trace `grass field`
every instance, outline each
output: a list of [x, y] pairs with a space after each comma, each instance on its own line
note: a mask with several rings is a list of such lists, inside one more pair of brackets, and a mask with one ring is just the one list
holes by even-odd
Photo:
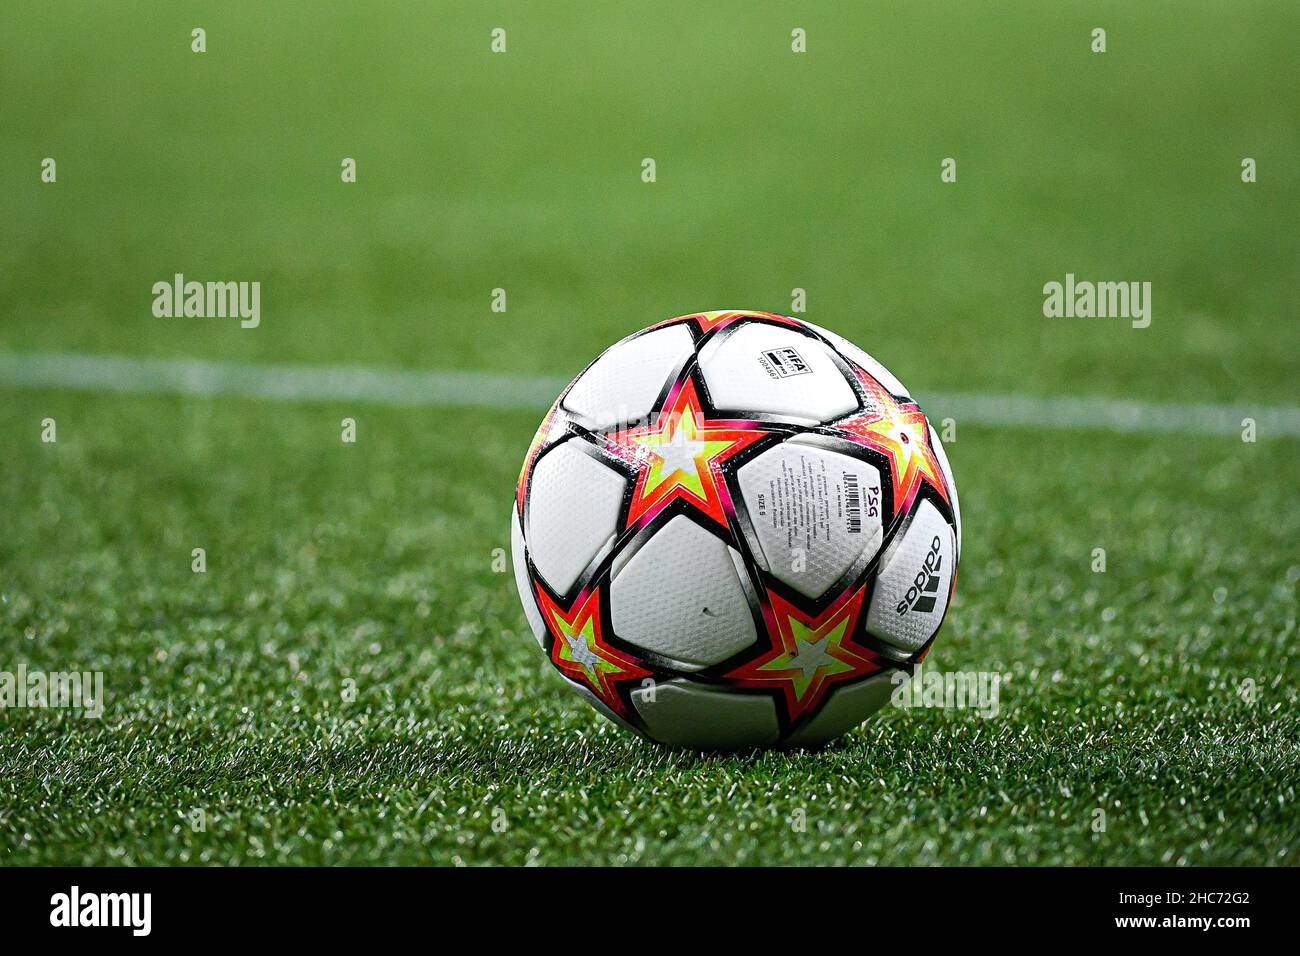
[[[1300, 16], [1295, 4], [904, 4], [848, 10], [842, 4], [613, 6], [288, 3], [60, 4], [58, 17], [24, 0], [0, 11], [0, 351], [96, 353], [571, 376], [614, 339], [667, 315], [723, 306], [789, 311], [792, 288], [808, 290], [808, 318], [855, 339], [893, 368], [919, 398], [951, 392], [1296, 406], [1300, 97], [1293, 52]], [[891, 708], [823, 752], [704, 757], [662, 750], [614, 728], [567, 691], [534, 646], [508, 574], [494, 570], [516, 474], [540, 412], [18, 388], [0, 378], [0, 669], [102, 670], [109, 700], [98, 721], [70, 711], [0, 709], [0, 861], [7, 863], [880, 863], [1295, 864], [1299, 850], [1300, 717], [1296, 714], [1297, 442], [1293, 438], [988, 427], [961, 421], [949, 451], [961, 492], [965, 543], [957, 599], [930, 660], [937, 668], [1004, 672], [1001, 714]], [[151, 286], [174, 275], [262, 282], [263, 324], [153, 317]], [[1153, 283], [1153, 322], [1043, 318], [1041, 286], [1065, 276]], [[357, 418], [358, 443], [339, 442], [341, 417]], [[1108, 28], [1108, 52], [1088, 51], [1093, 26]], [[790, 53], [791, 28], [808, 30], [808, 54]], [[940, 183], [940, 159], [957, 158], [958, 182]], [[357, 158], [358, 182], [340, 183], [341, 158]], [[508, 29], [508, 53], [488, 51], [496, 26]], [[1258, 160], [1259, 182], [1241, 182], [1242, 158]], [[207, 53], [189, 51], [193, 27], [207, 29]], [[57, 159], [57, 182], [40, 182], [42, 158]], [[496, 287], [509, 292], [505, 315], [488, 310]], [[657, 160], [657, 183], [640, 181], [642, 158]], [[191, 572], [193, 547], [206, 548], [208, 572]], [[58, 443], [40, 441], [44, 418], [57, 420]]]

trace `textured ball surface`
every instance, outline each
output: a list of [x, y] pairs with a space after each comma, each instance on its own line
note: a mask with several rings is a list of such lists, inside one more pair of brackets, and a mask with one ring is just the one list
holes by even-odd
[[525, 456], [511, 521], [515, 580], [533, 634], [565, 681], [606, 716], [656, 742], [705, 750], [818, 745], [855, 727], [883, 705], [929, 649], [952, 599], [961, 541], [956, 485], [937, 435], [901, 383], [871, 356], [842, 337], [801, 320], [764, 312], [719, 311], [677, 317], [636, 333], [609, 348], [569, 385], [547, 414]]

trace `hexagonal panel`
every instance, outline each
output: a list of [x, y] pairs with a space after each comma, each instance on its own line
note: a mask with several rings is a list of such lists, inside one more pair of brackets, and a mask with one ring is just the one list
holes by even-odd
[[757, 634], [749, 605], [736, 569], [736, 559], [728, 545], [684, 515], [678, 515], [656, 533], [616, 572], [610, 589], [613, 629], [622, 640], [688, 666], [701, 667], [717, 663], [754, 644]]
[[517, 512], [512, 510], [511, 519], [511, 546], [514, 576], [517, 589], [528, 622], [539, 644], [543, 646], [546, 633], [546, 628], [535, 598], [526, 568], [525, 551], [525, 544], [520, 522], [517, 518]]
[[903, 533], [892, 541], [883, 560], [872, 598], [867, 621], [867, 631], [882, 640], [909, 653], [921, 648], [937, 630], [946, 610], [956, 558], [953, 528], [928, 500], [922, 500]]
[[855, 410], [857, 402], [852, 389], [826, 346], [818, 340], [786, 327], [749, 322], [720, 342], [712, 343], [702, 351], [700, 367], [712, 401], [721, 410], [731, 412], [749, 412], [787, 417], [811, 424], [826, 422]]
[[859, 561], [870, 561], [882, 544], [882, 489], [879, 471], [871, 464], [795, 438], [775, 447], [744, 464], [737, 473], [745, 506], [759, 543], [764, 569], [781, 581], [808, 597], [819, 597]]
[[625, 477], [581, 450], [578, 439], [573, 439], [544, 454], [534, 469], [528, 498], [526, 539], [534, 565], [547, 583], [559, 594], [567, 593], [584, 569], [614, 542], [626, 483]]
[[909, 394], [904, 385], [882, 364], [863, 349], [836, 333], [810, 323], [805, 323], [811, 328], [825, 336], [841, 355], [858, 365], [895, 397], [907, 397]]
[[685, 325], [677, 325], [649, 332], [620, 342], [609, 348], [583, 373], [565, 396], [564, 407], [593, 429], [604, 429], [646, 419], [655, 409], [656, 402], [674, 370], [680, 367], [693, 352], [693, 340]]
[[668, 745], [690, 747], [705, 750], [734, 750], [769, 745], [775, 742], [780, 732], [773, 704], [770, 697], [715, 689], [685, 681], [662, 683], [652, 690], [640, 688], [632, 692], [633, 704], [653, 738]]

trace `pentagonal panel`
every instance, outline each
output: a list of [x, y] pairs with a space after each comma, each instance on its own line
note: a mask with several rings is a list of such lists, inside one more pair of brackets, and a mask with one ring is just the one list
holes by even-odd
[[616, 572], [610, 590], [614, 633], [627, 642], [673, 660], [698, 667], [717, 663], [754, 644], [757, 631], [737, 572], [732, 550], [725, 543], [682, 514], [665, 525]]
[[916, 651], [931, 638], [939, 626], [946, 609], [955, 562], [955, 541], [952, 527], [928, 500], [922, 500], [902, 535], [892, 542], [884, 557], [872, 599], [867, 622], [868, 631], [885, 642], [908, 652]]
[[526, 539], [534, 565], [544, 579], [557, 593], [564, 594], [570, 589], [584, 569], [613, 543], [626, 483], [623, 476], [582, 451], [576, 438], [543, 455], [534, 470], [529, 491]]
[[715, 689], [685, 681], [672, 681], [647, 690], [639, 688], [632, 692], [633, 704], [651, 736], [662, 743], [705, 750], [732, 750], [771, 745], [780, 734], [772, 699], [764, 695], [747, 694]]
[[861, 559], [873, 558], [883, 539], [881, 479], [878, 470], [868, 463], [797, 439], [780, 444], [745, 464], [738, 473], [743, 499], [760, 546], [763, 564], [769, 573], [807, 597], [819, 597]]
[[723, 411], [764, 413], [794, 418], [810, 423], [821, 423], [846, 414], [858, 406], [853, 391], [832, 357], [831, 351], [820, 341], [785, 327], [749, 322], [720, 342], [704, 349], [701, 358], [701, 370], [714, 405]]
[[511, 519], [512, 539], [512, 559], [516, 586], [528, 622], [539, 644], [544, 645], [546, 628], [535, 598], [526, 568], [525, 551], [525, 544], [520, 522], [517, 518], [517, 512], [512, 511]]
[[962, 531], [961, 516], [956, 485], [946, 453], [932, 425], [929, 431], [931, 443], [947, 486], [956, 524], [957, 550], [959, 558], [962, 548]]
[[816, 746], [838, 737], [857, 726], [888, 703], [895, 687], [907, 680], [907, 675], [900, 670], [888, 669], [855, 683], [836, 688], [817, 714], [784, 742], [785, 746], [807, 747]]
[[901, 382], [883, 365], [863, 349], [836, 333], [809, 323], [804, 323], [826, 337], [841, 355], [855, 363], [874, 378], [879, 384], [896, 397], [907, 397], [909, 394]]
[[656, 400], [666, 385], [669, 375], [683, 364], [693, 351], [693, 341], [685, 324], [652, 331], [618, 343], [607, 350], [583, 373], [565, 396], [564, 407], [580, 417], [589, 428], [602, 429], [646, 419], [655, 408]]

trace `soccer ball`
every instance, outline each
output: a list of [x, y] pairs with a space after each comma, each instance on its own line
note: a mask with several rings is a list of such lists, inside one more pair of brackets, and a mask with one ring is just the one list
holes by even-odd
[[954, 589], [962, 536], [957, 495], [947, 457], [925, 415], [896, 378], [861, 348], [811, 323], [767, 312], [715, 311], [672, 318], [628, 337], [606, 350], [569, 385], [547, 413], [525, 456], [512, 517], [512, 550], [517, 588], [535, 637], [566, 683], [609, 719], [662, 744], [708, 750], [815, 746], [847, 732], [885, 704], [926, 654], [945, 615]]

